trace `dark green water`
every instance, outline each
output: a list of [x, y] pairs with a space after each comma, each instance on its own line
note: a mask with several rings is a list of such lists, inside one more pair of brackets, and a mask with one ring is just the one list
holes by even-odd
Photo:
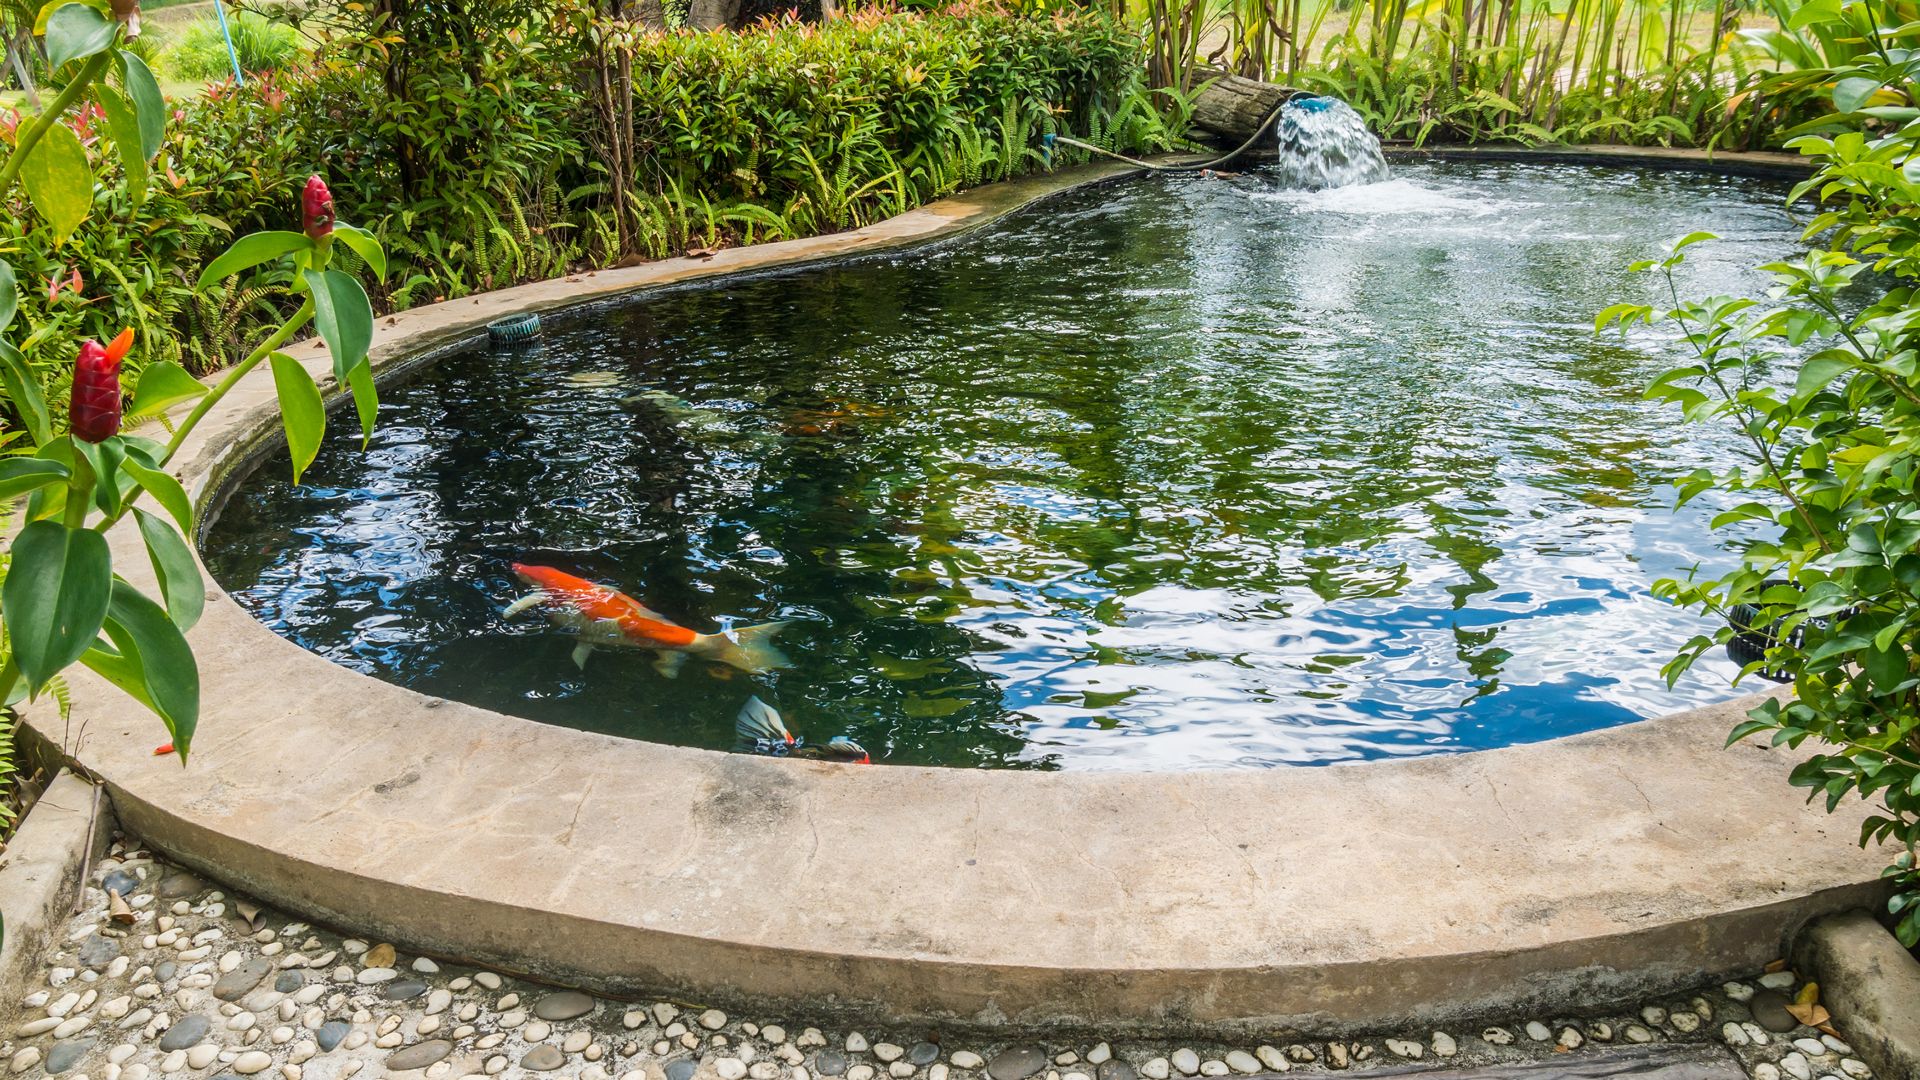
[[[702, 747], [731, 748], [734, 716], [750, 693], [774, 703], [811, 743], [850, 733], [884, 763], [1164, 769], [1330, 762], [1501, 746], [1603, 727], [1730, 696], [1731, 665], [1708, 666], [1670, 693], [1657, 669], [1701, 624], [1649, 597], [1651, 580], [1697, 561], [1728, 560], [1706, 533], [1707, 506], [1674, 515], [1663, 479], [1737, 450], [1638, 398], [1673, 346], [1658, 338], [1592, 337], [1594, 311], [1650, 292], [1624, 265], [1700, 227], [1728, 238], [1699, 248], [1684, 289], [1752, 293], [1765, 284], [1747, 268], [1796, 249], [1779, 187], [1751, 181], [1561, 166], [1403, 165], [1389, 183], [1311, 194], [1280, 191], [1264, 178], [1146, 180], [1064, 196], [936, 252], [660, 295], [554, 323], [539, 347], [510, 354], [472, 347], [388, 389], [371, 449], [338, 423], [304, 487], [292, 489], [278, 460], [241, 484], [205, 543], [218, 579], [274, 630], [342, 664], [424, 691], [551, 723]], [[549, 564], [617, 587], [697, 630], [783, 618], [794, 667], [761, 678], [696, 663], [668, 682], [641, 653], [600, 653], [576, 671], [567, 640], [534, 614], [506, 621], [511, 560]]]

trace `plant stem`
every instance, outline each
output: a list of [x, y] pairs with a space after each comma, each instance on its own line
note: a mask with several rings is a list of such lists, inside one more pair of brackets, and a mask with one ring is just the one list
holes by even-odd
[[310, 319], [314, 312], [313, 299], [309, 296], [296, 311], [270, 336], [266, 339], [244, 360], [233, 368], [209, 393], [202, 397], [188, 416], [175, 430], [160, 461], [162, 468], [168, 463], [207, 412], [225, 396], [237, 382], [274, 351], [284, 344]]
[[89, 59], [53, 100], [18, 137], [13, 151], [0, 169], [0, 197], [8, 192], [32, 150], [51, 127], [60, 120], [70, 106], [98, 79], [112, 57], [112, 50], [108, 49]]

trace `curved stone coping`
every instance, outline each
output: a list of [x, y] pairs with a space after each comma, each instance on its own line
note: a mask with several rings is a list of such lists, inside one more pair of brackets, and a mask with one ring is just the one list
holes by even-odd
[[[1720, 744], [1744, 703], [1735, 703], [1531, 746], [1349, 767], [1182, 773], [1063, 774], [829, 764], [718, 753], [561, 729], [423, 696], [340, 668], [274, 635], [217, 589], [193, 634], [207, 701], [190, 767], [152, 755], [162, 729], [94, 676], [76, 672], [71, 725], [38, 707], [28, 718], [46, 738], [84, 731], [71, 756], [110, 787], [121, 821], [165, 854], [296, 911], [415, 949], [597, 989], [959, 1026], [1043, 1023], [1117, 1030], [1342, 1031], [1662, 993], [1763, 965], [1803, 919], [1872, 902], [1883, 854], [1855, 848], [1856, 813], [1828, 816], [1784, 783], [1789, 754]], [[1125, 171], [1097, 167], [967, 194], [858, 232], [537, 284], [380, 319], [375, 362], [385, 370], [509, 312], [560, 307], [674, 281], [864, 253], [955, 234], [1041, 195]], [[177, 471], [200, 500], [276, 426], [271, 378], [263, 369], [244, 381], [197, 431]], [[113, 534], [116, 563], [138, 582], [148, 575], [136, 534]], [[317, 371], [326, 360], [311, 342], [294, 352]]]

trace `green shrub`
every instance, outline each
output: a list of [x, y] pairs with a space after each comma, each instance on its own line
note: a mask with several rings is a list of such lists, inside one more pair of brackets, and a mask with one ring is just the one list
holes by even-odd
[[[1775, 745], [1817, 747], [1788, 777], [1832, 810], [1851, 796], [1878, 802], [1859, 833], [1860, 844], [1891, 842], [1901, 848], [1885, 875], [1895, 887], [1889, 910], [1904, 945], [1920, 944], [1920, 666], [1920, 385], [1920, 250], [1920, 190], [1912, 183], [1920, 142], [1920, 86], [1902, 45], [1913, 31], [1908, 3], [1853, 0], [1807, 7], [1796, 28], [1870, 45], [1832, 67], [1782, 71], [1764, 89], [1772, 95], [1818, 87], [1834, 111], [1809, 125], [1818, 131], [1790, 143], [1821, 166], [1793, 195], [1817, 197], [1821, 212], [1807, 224], [1808, 256], [1767, 266], [1776, 281], [1767, 301], [1722, 296], [1656, 308], [1621, 304], [1599, 320], [1672, 326], [1698, 358], [1661, 376], [1648, 395], [1672, 403], [1691, 421], [1733, 424], [1752, 449], [1746, 460], [1680, 480], [1682, 501], [1715, 491], [1738, 503], [1714, 521], [1742, 537], [1742, 565], [1724, 574], [1660, 582], [1655, 592], [1727, 620], [1730, 625], [1690, 642], [1667, 670], [1675, 679], [1703, 654], [1738, 637], [1767, 651], [1747, 672], [1763, 668], [1792, 680], [1790, 700], [1768, 699], [1733, 731], [1732, 740], [1767, 734]], [[1640, 265], [1668, 277], [1706, 233], [1680, 239], [1665, 259]]]
[[[298, 31], [292, 26], [249, 10], [236, 10], [228, 14], [227, 22], [232, 34], [234, 50], [243, 71], [253, 73], [284, 69], [298, 61], [301, 52]], [[163, 65], [174, 77], [184, 80], [217, 80], [231, 77], [232, 66], [218, 18], [206, 15], [184, 26], [177, 40], [164, 50]]]

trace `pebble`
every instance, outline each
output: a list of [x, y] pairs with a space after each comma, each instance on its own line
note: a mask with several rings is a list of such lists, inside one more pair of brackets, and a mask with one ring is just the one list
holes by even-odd
[[[1096, 1080], [1139, 1080], [1138, 1074], [1128, 1062], [1116, 1058], [1101, 1063], [1096, 1070]], [[945, 1080], [940, 1077], [935, 1077], [930, 1074], [930, 1080]], [[935, 1066], [936, 1071], [943, 1066]]]
[[1755, 992], [1752, 987], [1740, 982], [1729, 982], [1722, 985], [1722, 990], [1731, 1000], [1742, 1003], [1749, 1001]]
[[386, 1066], [389, 1071], [405, 1071], [425, 1068], [442, 1060], [453, 1051], [453, 1044], [445, 1040], [427, 1040], [397, 1050], [386, 1059]]
[[1497, 1027], [1489, 1027], [1482, 1034], [1482, 1040], [1490, 1044], [1498, 1046], [1508, 1046], [1515, 1040], [1513, 1034], [1505, 1028]]
[[1400, 1057], [1412, 1059], [1418, 1059], [1423, 1056], [1425, 1049], [1424, 1045], [1418, 1041], [1395, 1039], [1387, 1039], [1384, 1043], [1390, 1052]]
[[1525, 1026], [1525, 1031], [1529, 1038], [1537, 1042], [1543, 1042], [1552, 1038], [1552, 1032], [1546, 1025], [1538, 1021], [1529, 1021]]
[[201, 1041], [210, 1029], [211, 1023], [209, 1018], [203, 1015], [196, 1014], [184, 1017], [169, 1028], [159, 1041], [159, 1048], [164, 1051], [185, 1049]]
[[535, 1016], [547, 1021], [565, 1021], [589, 1014], [595, 1009], [595, 1000], [589, 995], [573, 991], [563, 991], [546, 995], [535, 1005], [533, 1011]]
[[1683, 1033], [1689, 1034], [1699, 1030], [1702, 1020], [1697, 1012], [1688, 1011], [1684, 1012], [1674, 1012], [1670, 1017], [1670, 1022], [1675, 1029]]
[[1561, 1031], [1555, 1044], [1559, 1047], [1568, 1050], [1574, 1050], [1584, 1044], [1585, 1040], [1581, 1034], [1576, 1028], [1569, 1026]]
[[883, 1063], [892, 1063], [904, 1056], [904, 1048], [888, 1042], [880, 1042], [872, 1046], [872, 1052], [877, 1059]]
[[1761, 1062], [1754, 1066], [1752, 1072], [1752, 1080], [1781, 1080], [1778, 1067], [1771, 1062]]
[[1140, 1069], [1141, 1074], [1151, 1080], [1169, 1080], [1170, 1074], [1170, 1063], [1166, 1057], [1155, 1057], [1143, 1064]]
[[1762, 975], [1759, 982], [1762, 987], [1775, 990], [1783, 990], [1793, 988], [1797, 983], [1797, 976], [1793, 971], [1783, 970]]
[[324, 1023], [315, 1033], [315, 1041], [322, 1052], [330, 1052], [340, 1045], [350, 1031], [349, 1024], [342, 1020], [334, 1020]]
[[92, 1044], [87, 1041], [58, 1042], [46, 1053], [44, 1069], [49, 1074], [62, 1073], [75, 1066], [91, 1048]]
[[951, 1054], [949, 1059], [954, 1067], [964, 1069], [980, 1069], [984, 1064], [984, 1060], [977, 1054], [971, 1051], [961, 1050]]
[[376, 985], [391, 981], [399, 975], [398, 971], [392, 968], [384, 967], [372, 967], [361, 970], [354, 976], [354, 980], [361, 985]]
[[1430, 1046], [1436, 1055], [1442, 1057], [1452, 1057], [1458, 1052], [1458, 1043], [1449, 1033], [1436, 1031], [1431, 1037]]
[[1840, 1063], [1841, 1070], [1848, 1077], [1858, 1080], [1870, 1080], [1873, 1074], [1871, 1068], [1864, 1062], [1851, 1058], [1844, 1058]]
[[562, 1046], [563, 1051], [567, 1053], [585, 1053], [592, 1043], [592, 1033], [584, 1030], [577, 1030], [568, 1034], [563, 1041]]
[[1812, 1066], [1802, 1054], [1795, 1052], [1784, 1056], [1778, 1064], [1783, 1071], [1797, 1080], [1811, 1080], [1813, 1073]]
[[911, 1063], [901, 1060], [896, 1060], [888, 1065], [887, 1071], [889, 1076], [897, 1080], [906, 1080], [918, 1071]]
[[700, 1014], [698, 1021], [702, 1028], [711, 1031], [718, 1031], [726, 1025], [727, 1017], [725, 1013], [716, 1009], [708, 1009]]
[[1249, 1075], [1259, 1072], [1262, 1067], [1261, 1062], [1253, 1055], [1241, 1050], [1232, 1050], [1225, 1056], [1225, 1063], [1231, 1070], [1242, 1074]]
[[1110, 1059], [1112, 1055], [1110, 1045], [1106, 1042], [1101, 1042], [1089, 1051], [1086, 1058], [1088, 1063], [1097, 1066]]
[[1790, 1032], [1799, 1027], [1799, 1022], [1788, 1010], [1789, 999], [1777, 991], [1769, 989], [1757, 992], [1748, 1004], [1755, 1022], [1767, 1030], [1776, 1034]]
[[856, 1064], [849, 1069], [846, 1075], [848, 1080], [872, 1080], [875, 1074], [875, 1069], [865, 1064]]
[[1338, 1070], [1347, 1068], [1349, 1061], [1349, 1052], [1347, 1047], [1341, 1043], [1334, 1042], [1327, 1045], [1327, 1061], [1329, 1068]]
[[551, 1029], [549, 1024], [543, 1021], [534, 1021], [525, 1025], [520, 1036], [529, 1043], [536, 1043], [545, 1040], [550, 1033]]
[[1189, 1076], [1197, 1074], [1201, 1063], [1196, 1052], [1188, 1048], [1183, 1047], [1175, 1051], [1170, 1057], [1170, 1061], [1174, 1068], [1183, 1075]]
[[187, 1049], [187, 1063], [190, 1068], [197, 1070], [203, 1070], [209, 1067], [218, 1055], [219, 1048], [211, 1043], [201, 1042]]
[[1040, 1049], [1030, 1046], [1020, 1046], [1007, 1049], [996, 1055], [985, 1065], [991, 1080], [1025, 1080], [1041, 1072], [1046, 1066], [1046, 1058]]
[[1649, 1029], [1637, 1024], [1629, 1024], [1623, 1031], [1624, 1036], [1629, 1042], [1638, 1043], [1647, 1043], [1652, 1041], [1653, 1035]]
[[14, 1074], [24, 1073], [38, 1065], [43, 1057], [38, 1047], [28, 1046], [17, 1051], [10, 1060], [10, 1069]]
[[1728, 1045], [1734, 1047], [1748, 1046], [1751, 1040], [1743, 1027], [1737, 1023], [1730, 1022], [1723, 1025], [1721, 1032], [1723, 1041]]
[[814, 1061], [814, 1070], [823, 1076], [836, 1077], [843, 1075], [846, 1071], [849, 1063], [845, 1054], [836, 1049], [825, 1049], [816, 1054]]
[[240, 1075], [250, 1075], [261, 1072], [270, 1067], [273, 1059], [267, 1053], [255, 1050], [242, 1053], [232, 1063], [233, 1070]]
[[1270, 1045], [1262, 1045], [1256, 1049], [1255, 1054], [1262, 1065], [1270, 1071], [1279, 1072], [1286, 1072], [1291, 1070], [1291, 1064], [1280, 1050]]
[[472, 976], [474, 982], [484, 988], [490, 990], [497, 990], [503, 984], [500, 976], [492, 972], [482, 971]]
[[521, 1067], [536, 1071], [552, 1071], [565, 1065], [565, 1057], [559, 1049], [550, 1045], [541, 1045], [533, 1048], [521, 1060]]

